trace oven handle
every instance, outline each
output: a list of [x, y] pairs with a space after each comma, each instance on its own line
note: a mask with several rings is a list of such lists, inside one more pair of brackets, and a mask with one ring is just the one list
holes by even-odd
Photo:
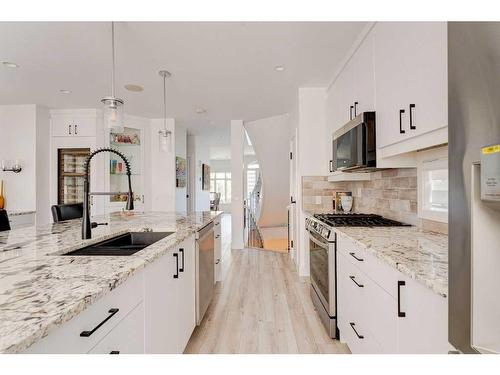
[[325, 241], [320, 239], [315, 233], [310, 230], [309, 229], [309, 234], [310, 234], [309, 238], [316, 244], [321, 247], [325, 249], [328, 249], [329, 247], [329, 243]]

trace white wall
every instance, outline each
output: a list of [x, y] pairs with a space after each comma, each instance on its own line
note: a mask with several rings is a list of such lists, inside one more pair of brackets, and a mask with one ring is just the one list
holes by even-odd
[[[150, 126], [150, 141], [148, 149], [145, 150], [147, 155], [149, 150], [150, 159], [146, 158], [150, 163], [150, 199], [149, 201], [151, 206], [146, 205], [146, 210], [159, 211], [175, 211], [175, 201], [176, 197], [175, 190], [175, 119], [167, 119], [167, 129], [173, 132], [170, 139], [171, 143], [170, 152], [164, 152], [160, 150], [158, 131], [164, 127], [163, 119], [152, 119]], [[145, 179], [149, 178], [146, 174]]]
[[[175, 126], [175, 156], [178, 157], [187, 158], [187, 133], [185, 128], [177, 124]], [[186, 197], [187, 193], [187, 186], [182, 188], [176, 187], [175, 190], [175, 210], [185, 212], [187, 211], [187, 201]]]
[[244, 165], [244, 150], [245, 140], [244, 129], [242, 120], [231, 120], [231, 167], [232, 187], [231, 210], [231, 217], [232, 249], [243, 249], [244, 245], [243, 235], [244, 225], [244, 209], [243, 211], [244, 189], [243, 185], [244, 183], [243, 175]]
[[309, 276], [309, 258], [307, 237], [307, 233], [305, 229], [305, 214], [302, 209], [301, 181], [303, 176], [323, 176], [327, 174], [327, 166], [325, 162], [328, 158], [327, 142], [324, 142], [318, 139], [318, 134], [326, 134], [326, 118], [325, 100], [326, 92], [325, 88], [300, 88], [298, 97], [297, 130], [297, 156], [296, 184], [294, 188], [296, 192], [296, 203], [295, 207], [296, 215], [297, 239], [297, 253], [296, 262], [300, 276]]
[[287, 225], [287, 206], [289, 203], [289, 173], [289, 147], [290, 117], [286, 114], [250, 122], [245, 122], [245, 128], [250, 138], [255, 151], [256, 156], [259, 162], [262, 179], [262, 207], [260, 216], [258, 222], [259, 227], [270, 227], [283, 226]]
[[50, 151], [50, 128], [49, 113], [46, 108], [32, 104], [28, 105], [18, 105], [0, 106], [0, 160], [21, 160], [22, 166], [22, 171], [18, 173], [0, 171], [0, 179], [4, 180], [5, 208], [9, 211], [37, 211], [36, 220], [38, 226], [48, 223], [50, 219], [50, 183], [49, 179]]
[[187, 141], [187, 152], [190, 162], [190, 167], [189, 171], [190, 175], [190, 195], [194, 211], [210, 211], [210, 190], [202, 190], [202, 164], [210, 165], [210, 146], [209, 137], [206, 137], [188, 134]]

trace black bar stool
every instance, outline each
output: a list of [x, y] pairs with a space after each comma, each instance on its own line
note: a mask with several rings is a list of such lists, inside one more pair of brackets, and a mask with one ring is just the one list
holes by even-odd
[[3, 209], [0, 209], [0, 232], [2, 231], [6, 231], [11, 229], [10, 224], [8, 217], [7, 211]]
[[51, 209], [54, 222], [59, 222], [73, 219], [82, 218], [83, 214], [83, 203], [75, 203], [71, 204], [52, 205]]

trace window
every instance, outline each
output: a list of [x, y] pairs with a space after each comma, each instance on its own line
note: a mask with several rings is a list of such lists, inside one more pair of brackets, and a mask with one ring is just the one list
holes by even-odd
[[421, 218], [443, 222], [448, 222], [448, 168], [447, 147], [446, 150], [432, 150], [432, 153], [420, 158], [419, 165], [418, 181], [419, 193], [419, 215]]
[[231, 203], [231, 172], [212, 172], [211, 174], [210, 187], [210, 191], [213, 192], [220, 193], [221, 196], [220, 201], [221, 204], [227, 204]]

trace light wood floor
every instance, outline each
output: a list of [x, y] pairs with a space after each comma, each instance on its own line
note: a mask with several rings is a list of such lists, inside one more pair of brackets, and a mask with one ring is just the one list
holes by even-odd
[[349, 353], [348, 347], [329, 338], [315, 311], [309, 296], [309, 283], [300, 280], [288, 255], [283, 253], [253, 249], [230, 250], [230, 215], [222, 218], [223, 264], [223, 281], [218, 283], [215, 296], [200, 326], [196, 328], [184, 353]]

